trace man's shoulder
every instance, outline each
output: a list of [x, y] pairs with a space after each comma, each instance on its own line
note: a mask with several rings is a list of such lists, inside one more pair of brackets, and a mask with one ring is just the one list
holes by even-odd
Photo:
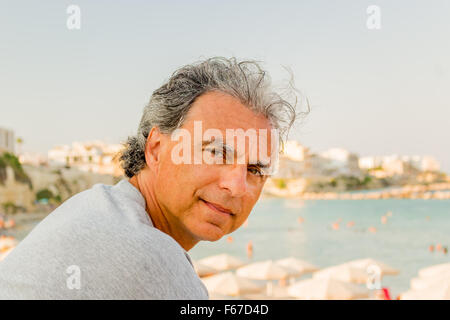
[[61, 235], [61, 243], [65, 243], [80, 252], [88, 252], [93, 253], [101, 250], [102, 254], [112, 260], [133, 261], [138, 264], [142, 261], [148, 261], [159, 260], [163, 265], [189, 262], [186, 258], [186, 254], [182, 247], [170, 236], [156, 228], [149, 222], [145, 221], [143, 216], [150, 221], [144, 208], [133, 207], [131, 203], [121, 202], [111, 190], [112, 186], [96, 185], [94, 187], [78, 194], [68, 200], [65, 207], [61, 207], [61, 219], [57, 218], [58, 212], [54, 212], [56, 221], [49, 221], [48, 229], [54, 230]]
[[87, 189], [75, 194], [63, 202], [55, 211], [59, 210], [70, 209], [74, 208], [75, 205], [83, 207], [87, 207], [94, 208], [98, 207], [104, 203], [112, 200], [112, 190], [113, 186], [109, 185], [101, 184], [94, 184], [91, 188]]
[[138, 251], [141, 254], [147, 256], [153, 256], [163, 260], [170, 260], [173, 262], [176, 260], [186, 261], [186, 255], [184, 250], [173, 238], [156, 228], [151, 226], [141, 226], [132, 233], [125, 233], [124, 236], [127, 239], [122, 239], [127, 242], [131, 248]]
[[59, 218], [67, 218], [68, 213], [73, 213], [78, 215], [92, 211], [96, 211], [104, 207], [106, 203], [111, 202], [111, 198], [110, 193], [111, 186], [100, 184], [96, 184], [90, 188], [82, 191], [73, 195], [64, 201], [55, 209], [50, 213], [44, 221], [50, 218], [53, 220]]

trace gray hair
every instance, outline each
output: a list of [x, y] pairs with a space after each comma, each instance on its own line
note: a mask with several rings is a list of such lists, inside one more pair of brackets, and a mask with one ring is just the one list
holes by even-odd
[[270, 77], [261, 68], [256, 61], [238, 61], [234, 58], [228, 59], [220, 57], [215, 57], [193, 64], [187, 65], [175, 71], [166, 83], [153, 92], [149, 103], [145, 106], [136, 136], [130, 136], [126, 142], [124, 151], [120, 155], [121, 164], [127, 177], [132, 177], [145, 167], [145, 148], [148, 135], [152, 128], [156, 126], [162, 133], [169, 134], [181, 126], [193, 102], [201, 95], [210, 91], [219, 91], [235, 97], [257, 114], [263, 114], [278, 131], [281, 143], [296, 119], [296, 111], [297, 97], [295, 97], [295, 104], [291, 104], [272, 89]]

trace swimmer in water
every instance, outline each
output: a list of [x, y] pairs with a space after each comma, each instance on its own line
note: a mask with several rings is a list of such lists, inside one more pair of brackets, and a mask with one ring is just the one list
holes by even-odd
[[247, 245], [247, 256], [250, 260], [252, 258], [253, 254], [253, 245], [251, 240], [250, 240]]

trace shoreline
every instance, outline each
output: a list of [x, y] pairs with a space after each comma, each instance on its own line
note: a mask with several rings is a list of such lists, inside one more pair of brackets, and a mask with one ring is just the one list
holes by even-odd
[[370, 200], [393, 199], [408, 199], [413, 200], [417, 199], [428, 200], [450, 200], [450, 183], [436, 183], [438, 184], [422, 185], [408, 185], [400, 187], [392, 187], [384, 189], [372, 190], [363, 190], [336, 192], [300, 192], [288, 189], [276, 189], [272, 188], [264, 191], [264, 197], [289, 198], [304, 200]]

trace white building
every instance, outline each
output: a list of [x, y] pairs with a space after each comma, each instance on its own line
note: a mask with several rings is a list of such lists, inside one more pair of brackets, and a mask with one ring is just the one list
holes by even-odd
[[407, 169], [411, 168], [415, 169], [419, 171], [440, 171], [440, 165], [438, 161], [433, 157], [429, 156], [402, 156], [393, 154], [395, 155], [383, 156], [373, 156], [361, 157], [359, 160], [359, 168], [367, 170], [372, 169], [380, 167], [389, 175], [404, 174]]
[[94, 141], [90, 142], [74, 142], [71, 146], [65, 145], [55, 147], [48, 152], [48, 160], [50, 165], [63, 165], [77, 168], [83, 171], [102, 174], [121, 175], [122, 172], [118, 163], [117, 155], [123, 147], [119, 144], [107, 144], [101, 141]]
[[359, 160], [359, 167], [362, 169], [367, 170], [372, 169], [378, 167], [382, 165], [381, 158], [382, 157], [365, 156], [367, 157], [360, 157]]
[[9, 152], [13, 153], [15, 152], [15, 148], [14, 131], [3, 128], [0, 128], [0, 152]]
[[36, 152], [22, 152], [18, 157], [21, 164], [25, 164], [35, 166], [46, 165], [48, 162], [46, 155]]
[[327, 171], [333, 171], [338, 174], [355, 175], [359, 175], [359, 171], [358, 156], [342, 148], [332, 148], [320, 153], [319, 156], [322, 160], [321, 162], [324, 170]]
[[439, 171], [440, 169], [440, 164], [434, 157], [430, 156], [419, 156], [415, 155], [417, 156], [406, 156], [402, 157], [403, 161], [409, 164], [418, 170], [423, 171]]
[[305, 159], [305, 155], [307, 151], [307, 149], [298, 142], [294, 140], [290, 140], [285, 143], [284, 147], [284, 151], [283, 153], [288, 159], [296, 161], [304, 161]]
[[319, 154], [323, 158], [328, 159], [337, 163], [345, 164], [348, 160], [350, 156], [350, 152], [344, 149], [340, 148], [331, 148]]

